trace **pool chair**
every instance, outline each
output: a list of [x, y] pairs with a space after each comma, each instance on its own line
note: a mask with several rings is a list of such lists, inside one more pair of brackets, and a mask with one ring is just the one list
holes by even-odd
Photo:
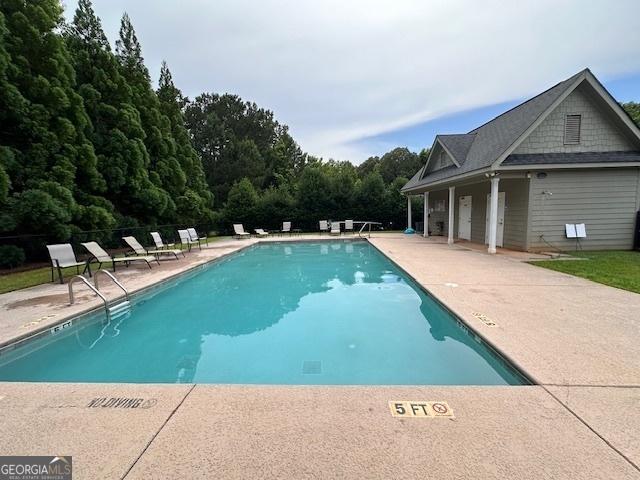
[[110, 263], [114, 272], [116, 271], [116, 265], [119, 263], [123, 263], [128, 267], [130, 263], [137, 261], [144, 261], [151, 270], [151, 262], [155, 261], [159, 263], [158, 259], [153, 256], [132, 256], [116, 257], [109, 254], [96, 242], [87, 242], [82, 244], [89, 252], [93, 257], [88, 261], [94, 260], [99, 264], [97, 269], [101, 269], [103, 263], [108, 264]]
[[190, 236], [188, 230], [178, 230], [178, 234], [180, 238], [181, 244], [184, 248], [185, 245], [190, 252], [192, 244], [193, 245], [197, 245], [201, 250], [201, 246], [199, 241], [193, 241]]
[[68, 267], [76, 267], [77, 273], [79, 275], [79, 267], [84, 265], [83, 275], [86, 270], [91, 277], [91, 272], [89, 262], [78, 262], [71, 244], [66, 244], [59, 244], [47, 245], [51, 261], [51, 281], [54, 282], [54, 269], [57, 271], [60, 283], [64, 283], [62, 269]]
[[292, 232], [291, 229], [292, 223], [289, 221], [282, 223], [282, 228], [279, 233], [282, 235], [288, 233], [290, 236]]
[[328, 221], [326, 220], [320, 220], [319, 222], [319, 226], [320, 234], [324, 233], [322, 232], [326, 232], [329, 230]]
[[175, 246], [175, 243], [171, 243], [165, 244], [162, 239], [161, 235], [157, 232], [150, 232], [150, 234], [155, 244], [157, 249], [170, 249]]
[[139, 243], [135, 237], [131, 236], [125, 236], [127, 237], [122, 237], [129, 247], [139, 256], [152, 255], [159, 259], [160, 255], [173, 255], [177, 261], [179, 259], [177, 254], [181, 254], [184, 258], [184, 253], [179, 249], [154, 249], [150, 250], [146, 249]]
[[345, 220], [345, 227], [344, 229], [346, 234], [348, 232], [353, 233], [354, 229], [354, 225], [353, 220]]
[[250, 233], [247, 232], [246, 233], [242, 224], [233, 224], [234, 232], [234, 237], [238, 238], [238, 239], [242, 238], [246, 238], [250, 237]]
[[330, 234], [333, 235], [340, 235], [341, 233], [340, 226], [340, 222], [336, 221], [335, 221], [331, 223], [331, 227]]
[[260, 237], [265, 237], [269, 235], [269, 232], [267, 232], [260, 228], [256, 228], [255, 230], [254, 228], [255, 233]]
[[198, 234], [195, 229], [196, 228], [188, 228], [187, 231], [189, 235], [191, 240], [195, 242], [198, 242], [200, 249], [203, 241], [207, 246], [208, 244], [208, 237], [206, 236], [202, 237], [198, 236]]

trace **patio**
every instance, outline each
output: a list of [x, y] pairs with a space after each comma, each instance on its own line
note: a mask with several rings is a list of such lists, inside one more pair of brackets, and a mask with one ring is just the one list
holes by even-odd
[[[640, 295], [525, 264], [531, 254], [499, 250], [493, 256], [471, 245], [397, 234], [376, 234], [369, 240], [539, 384], [522, 387], [403, 386], [325, 387], [189, 385], [0, 384], [0, 403], [9, 414], [0, 428], [4, 454], [41, 454], [51, 451], [74, 456], [76, 478], [146, 478], [154, 474], [164, 477], [232, 478], [265, 477], [327, 478], [331, 477], [362, 478], [363, 472], [374, 478], [638, 478], [640, 461], [640, 320]], [[39, 327], [98, 304], [87, 295], [76, 307], [64, 307], [65, 286], [51, 284], [0, 296], [4, 341], [23, 333], [27, 321], [55, 313], [57, 317], [43, 321]], [[130, 269], [121, 273], [125, 285], [138, 289], [256, 241], [229, 241], [194, 254], [185, 262], [167, 262], [150, 273]], [[391, 417], [387, 403], [392, 400], [439, 400], [448, 402], [455, 414], [455, 419], [402, 419]], [[141, 398], [149, 408], [123, 409], [89, 407], [93, 399], [105, 397]], [[481, 318], [490, 319], [496, 326], [489, 326]]]

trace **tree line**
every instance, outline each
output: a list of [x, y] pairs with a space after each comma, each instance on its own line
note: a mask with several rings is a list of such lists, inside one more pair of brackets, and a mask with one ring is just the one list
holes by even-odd
[[[397, 224], [403, 208], [398, 188], [420, 167], [420, 155], [399, 148], [379, 158], [372, 158], [357, 167], [348, 162], [325, 161], [304, 153], [288, 132], [288, 127], [276, 121], [272, 112], [231, 94], [204, 93], [190, 101], [175, 84], [167, 63], [162, 64], [158, 87], [154, 90], [131, 19], [125, 12], [113, 50], [90, 0], [80, 0], [72, 21], [65, 23], [60, 0], [0, 0], [0, 236], [43, 235], [49, 242], [66, 241], [77, 232], [162, 224], [192, 224], [226, 232], [232, 222], [244, 222], [247, 227], [277, 228], [282, 220], [291, 220], [304, 228], [313, 228], [319, 218], [363, 217]], [[22, 253], [3, 245], [0, 257], [21, 257]]]

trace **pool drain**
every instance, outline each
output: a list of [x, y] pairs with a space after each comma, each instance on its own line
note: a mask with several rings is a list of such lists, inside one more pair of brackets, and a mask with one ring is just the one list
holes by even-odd
[[321, 361], [305, 361], [303, 362], [302, 373], [305, 374], [321, 374], [322, 369], [321, 368]]

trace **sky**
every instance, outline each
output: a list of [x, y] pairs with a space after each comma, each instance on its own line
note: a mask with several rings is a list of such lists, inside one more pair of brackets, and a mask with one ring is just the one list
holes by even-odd
[[[464, 133], [588, 66], [619, 101], [640, 100], [640, 29], [636, 28], [640, 10], [639, 0], [540, 0], [509, 2], [498, 0], [179, 0], [92, 0], [111, 43], [116, 41], [121, 14], [126, 11], [133, 21], [151, 77], [158, 78], [161, 60], [167, 60], [177, 86], [191, 99], [203, 92], [232, 93], [273, 111], [280, 122], [288, 125], [293, 137], [307, 153], [357, 163], [401, 145], [417, 151], [432, 144], [435, 133]], [[71, 19], [78, 1], [65, 0], [66, 16]]]

